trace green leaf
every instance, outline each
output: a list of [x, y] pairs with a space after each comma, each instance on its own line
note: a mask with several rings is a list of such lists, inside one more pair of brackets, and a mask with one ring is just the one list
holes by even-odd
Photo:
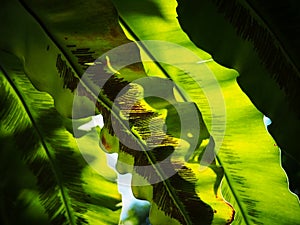
[[299, 181], [300, 163], [300, 155], [298, 149], [298, 135], [300, 131], [299, 90], [300, 81], [299, 26], [299, 14], [300, 6], [298, 1], [282, 2], [278, 1], [270, 3], [265, 1], [249, 0], [238, 0], [184, 1], [178, 0], [178, 7], [179, 21], [183, 29], [195, 44], [211, 54], [218, 63], [236, 69], [240, 75], [237, 79], [240, 86], [249, 97], [255, 106], [272, 120], [272, 124], [268, 128], [282, 152], [282, 164], [288, 175], [290, 188], [294, 193], [299, 193], [300, 185]]
[[[99, 148], [97, 143], [108, 152], [119, 152], [117, 169], [122, 173], [133, 172], [132, 190], [135, 196], [151, 201], [150, 220], [152, 224], [229, 224], [233, 218], [233, 210], [223, 199], [218, 189], [223, 173], [225, 177], [222, 183], [223, 194], [235, 208], [236, 213], [235, 220], [237, 224], [299, 224], [299, 202], [288, 190], [286, 177], [280, 165], [278, 150], [262, 124], [262, 116], [242, 92], [235, 81], [237, 73], [216, 64], [209, 55], [196, 47], [182, 31], [176, 18], [176, 2], [142, 1], [114, 1], [121, 16], [120, 21], [125, 32], [135, 40], [164, 40], [179, 44], [189, 49], [202, 59], [195, 68], [194, 58], [180, 52], [178, 48], [154, 49], [149, 45], [140, 45], [146, 74], [140, 62], [118, 70], [120, 66], [130, 57], [140, 60], [138, 47], [122, 49], [127, 57], [112, 54], [93, 64], [94, 60], [107, 51], [129, 42], [118, 23], [118, 14], [110, 1], [75, 1], [64, 4], [58, 1], [46, 2], [27, 0], [19, 2], [14, 0], [3, 4], [1, 11], [4, 35], [0, 37], [0, 48], [18, 57], [28, 77], [39, 90], [46, 91], [52, 95], [57, 111], [67, 117], [84, 117], [102, 113], [106, 125], [100, 132], [99, 136], [85, 135], [75, 127], [73, 131], [83, 144], [90, 142], [85, 153], [92, 147]], [[53, 170], [59, 174], [71, 170], [64, 182], [76, 180], [76, 185], [72, 182], [60, 191], [70, 196], [64, 204], [75, 199], [75, 206], [70, 204], [68, 218], [71, 223], [82, 218], [89, 220], [90, 224], [110, 224], [116, 217], [107, 215], [117, 202], [118, 197], [111, 193], [110, 182], [105, 188], [100, 176], [92, 174], [92, 168], [87, 166], [77, 151], [74, 158], [61, 151], [61, 161], [52, 161], [62, 169]], [[196, 151], [184, 160], [180, 148], [176, 150], [179, 132], [173, 124], [177, 124], [178, 116], [174, 109], [175, 104], [179, 109], [196, 107], [201, 127], [200, 136]], [[178, 87], [173, 92], [167, 90], [168, 101], [152, 98], [136, 101], [132, 108], [126, 101], [113, 104], [115, 98], [123, 88], [130, 87], [121, 98], [125, 101], [128, 93], [135, 97], [146, 95], [147, 84], [129, 83], [135, 79], [154, 75], [172, 80]], [[214, 115], [207, 94], [217, 99], [224, 97], [225, 105], [221, 100], [214, 106], [220, 110], [226, 105], [227, 121], [224, 142], [220, 144], [223, 137], [225, 118]], [[180, 62], [187, 71], [183, 71], [170, 65], [145, 62], [150, 58], [154, 59], [161, 57], [168, 59], [180, 55]], [[220, 148], [217, 159], [207, 167], [205, 151], [211, 156]], [[213, 80], [204, 79], [206, 73], [215, 75], [222, 89], [210, 84]], [[99, 199], [84, 204], [80, 194], [93, 193], [88, 197]], [[190, 133], [183, 138], [189, 145], [189, 138], [199, 131], [191, 127]], [[158, 163], [174, 153], [176, 164], [172, 158], [163, 165]], [[199, 89], [196, 83], [202, 82], [203, 77], [204, 89], [209, 87], [209, 93]], [[193, 78], [186, 72], [196, 68], [199, 75]], [[89, 79], [80, 78], [89, 66]], [[15, 64], [5, 54], [1, 59], [9, 59], [3, 65]], [[165, 120], [169, 134], [165, 135], [162, 128]], [[125, 145], [121, 139], [137, 148], [139, 152]], [[58, 206], [55, 210], [56, 215], [65, 215]], [[45, 133], [47, 138], [56, 133], [51, 129]], [[48, 126], [55, 127], [54, 118]], [[72, 168], [67, 162], [73, 158]], [[106, 81], [100, 92], [99, 86]], [[152, 123], [156, 129], [149, 130]], [[169, 172], [174, 173], [172, 177], [167, 176]], [[270, 210], [269, 205], [274, 206], [274, 210]], [[285, 212], [288, 203], [290, 210]], [[81, 163], [75, 163], [80, 157]], [[154, 144], [161, 140], [159, 146]], [[73, 143], [68, 140], [67, 146]], [[56, 223], [63, 224], [63, 220]], [[77, 88], [79, 81], [81, 86]]]
[[[225, 177], [222, 184], [223, 194], [229, 202], [233, 204], [236, 211], [235, 220], [237, 224], [296, 224], [300, 223], [298, 215], [300, 211], [299, 202], [297, 198], [289, 192], [285, 174], [280, 165], [279, 151], [274, 142], [267, 132], [262, 122], [263, 115], [257, 110], [237, 85], [236, 78], [238, 74], [234, 71], [221, 67], [211, 60], [210, 56], [196, 48], [189, 40], [181, 30], [177, 20], [175, 11], [176, 3], [169, 1], [165, 3], [154, 1], [162, 15], [152, 16], [128, 13], [126, 9], [135, 6], [135, 1], [122, 2], [115, 0], [117, 7], [120, 12], [122, 25], [133, 39], [138, 40], [148, 39], [172, 41], [188, 48], [203, 59], [204, 68], [209, 68], [217, 78], [222, 90], [226, 107], [226, 130], [224, 140], [217, 156], [218, 163], [224, 167]], [[158, 65], [158, 69], [153, 65], [146, 68], [149, 74], [158, 74], [169, 77], [184, 90], [184, 94], [189, 96], [198, 106], [203, 116], [204, 121], [209, 128], [211, 125], [211, 117], [209, 107], [202, 101], [205, 97], [201, 91], [196, 92], [195, 83], [191, 81], [190, 76], [167, 65]], [[151, 51], [151, 46], [142, 46], [152, 58], [171, 57], [177, 54], [181, 55], [177, 49], [164, 49], [164, 52], [159, 52], [155, 49]], [[149, 3], [145, 2], [143, 7], [147, 8]], [[226, 51], [226, 55], [229, 59], [231, 54]], [[184, 15], [188, 17], [190, 13], [186, 11]], [[210, 22], [202, 20], [202, 24]], [[147, 26], [147, 24], [151, 24], [151, 29]], [[158, 72], [162, 68], [164, 73]], [[209, 202], [201, 195], [204, 201]], [[215, 30], [219, 27], [211, 27]], [[289, 210], [285, 210], [288, 204]], [[193, 24], [197, 24], [194, 19]], [[250, 62], [249, 66], [254, 66]], [[198, 79], [202, 79], [200, 74]]]
[[[76, 117], [89, 116], [95, 106], [91, 103], [96, 100], [96, 109], [105, 117], [105, 127], [112, 136], [114, 134], [110, 120], [110, 116], [116, 119], [121, 130], [128, 140], [135, 141], [135, 137], [124, 124], [121, 117], [114, 112], [111, 113], [112, 101], [121, 89], [129, 83], [114, 75], [108, 79], [115, 71], [113, 67], [117, 67], [119, 58], [107, 57], [98, 68], [101, 72], [101, 76], [108, 80], [99, 96], [97, 82], [97, 77], [84, 81], [82, 89], [75, 91], [82, 72], [86, 67], [86, 63], [90, 63], [105, 49], [110, 49], [119, 45], [129, 42], [118, 25], [118, 16], [109, 1], [94, 2], [96, 7], [90, 7], [91, 2], [84, 4], [77, 2], [77, 8], [59, 4], [44, 5], [40, 2], [28, 1], [20, 3], [14, 2], [7, 3], [4, 11], [16, 12], [19, 16], [17, 21], [4, 12], [5, 25], [4, 29], [12, 39], [8, 43], [5, 38], [2, 43], [4, 49], [16, 55], [21, 61], [26, 73], [34, 85], [40, 89], [48, 92], [53, 96], [57, 110], [63, 115], [71, 116], [71, 107], [75, 93], [83, 94], [79, 99], [79, 105], [74, 108], [84, 113], [75, 115]], [[201, 215], [201, 223], [206, 224], [210, 222], [213, 212], [211, 208], [199, 199], [194, 190], [195, 186], [192, 182], [194, 174], [188, 169], [183, 168], [178, 170], [191, 180], [187, 181], [178, 174], [174, 168], [166, 168], [176, 174], [172, 178], [165, 180], [164, 170], [156, 166], [158, 154], [147, 152], [143, 140], [137, 139], [142, 151], [136, 152], [120, 144], [119, 159], [125, 155], [127, 164], [134, 155], [134, 165], [148, 165], [152, 167], [150, 171], [142, 170], [137, 173], [151, 183], [151, 172], [162, 181], [153, 185], [153, 191], [148, 192], [154, 198], [150, 199], [153, 203], [151, 211], [152, 215], [161, 214], [157, 218], [161, 223], [163, 218], [168, 222], [177, 222], [188, 224], [195, 223], [199, 220], [195, 215]], [[125, 68], [118, 73], [125, 74], [128, 81], [136, 77], [142, 77], [146, 75], [139, 63]], [[137, 107], [135, 118], [143, 117], [143, 119], [151, 119], [154, 112], [145, 109], [141, 105]], [[97, 16], [100, 5], [106, 14], [102, 17], [95, 17], [94, 23], [84, 23], [84, 31], [82, 23], [78, 22], [79, 14], [81, 22], [93, 15]], [[104, 24], [108, 29], [98, 30], [95, 24]], [[130, 56], [136, 56], [137, 47], [131, 52], [125, 52]], [[62, 11], [65, 15], [63, 21], [58, 16]], [[65, 29], [66, 24], [73, 24], [70, 30]], [[168, 141], [167, 139], [160, 149], [163, 150]], [[24, 24], [18, 24], [21, 17]], [[159, 134], [162, 140], [167, 138]], [[12, 31], [11, 26], [17, 28]], [[103, 46], [103, 40], [107, 41]], [[14, 50], [14, 46], [20, 47]], [[86, 11], [81, 10], [86, 7]], [[189, 203], [185, 200], [189, 198]], [[35, 63], [39, 60], [38, 65]]]
[[117, 191], [116, 184], [106, 180], [97, 173], [86, 163], [81, 155], [74, 138], [66, 129], [63, 124], [63, 119], [56, 111], [53, 104], [53, 99], [46, 93], [37, 91], [24, 73], [22, 66], [18, 60], [12, 55], [1, 53], [1, 71], [0, 75], [1, 95], [1, 124], [0, 128], [1, 138], [1, 174], [5, 176], [1, 183], [1, 194], [5, 194], [5, 198], [1, 198], [1, 224], [114, 224], [118, 223], [120, 210], [116, 205], [120, 202], [120, 196]]

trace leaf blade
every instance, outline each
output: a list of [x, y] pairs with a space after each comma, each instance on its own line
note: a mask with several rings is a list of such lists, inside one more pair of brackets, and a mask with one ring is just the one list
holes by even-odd
[[[278, 149], [274, 148], [274, 143], [267, 133], [262, 123], [262, 117], [251, 104], [247, 98], [241, 92], [235, 83], [236, 73], [229, 70], [223, 69], [218, 66], [213, 62], [208, 62], [207, 66], [214, 71], [221, 85], [226, 103], [227, 113], [229, 121], [228, 122], [223, 146], [220, 151], [220, 158], [225, 170], [225, 174], [231, 174], [232, 176], [236, 173], [236, 169], [241, 167], [236, 165], [231, 167], [229, 162], [224, 163], [224, 159], [229, 158], [224, 153], [226, 150], [232, 159], [236, 158], [242, 154], [237, 149], [231, 153], [230, 152], [234, 145], [235, 140], [237, 140], [237, 145], [246, 146], [243, 154], [243, 160], [247, 161], [247, 153], [252, 152], [254, 147], [249, 144], [249, 139], [246, 135], [242, 138], [235, 129], [240, 129], [240, 134], [247, 133], [247, 129], [248, 125], [242, 125], [247, 117], [247, 115], [243, 120], [242, 114], [249, 115], [245, 112], [251, 112], [248, 117], [255, 120], [260, 132], [264, 133], [264, 140], [258, 136], [254, 139], [256, 140], [261, 139], [262, 146], [267, 150], [264, 151], [273, 151], [272, 156], [275, 164], [272, 164], [282, 178], [281, 181], [284, 180], [282, 184], [277, 185], [285, 191], [293, 203], [294, 215], [274, 215], [264, 219], [262, 215], [260, 215], [260, 220], [266, 223], [271, 223], [272, 217], [283, 217], [278, 220], [274, 219], [273, 223], [279, 221], [283, 223], [299, 223], [298, 219], [295, 216], [299, 210], [297, 198], [288, 192], [286, 178], [280, 166], [280, 162], [278, 159]], [[130, 24], [128, 26], [132, 30], [139, 39], [152, 39], [175, 40], [175, 43], [181, 43], [182, 38], [178, 38], [177, 41], [175, 37], [181, 36], [178, 34], [174, 35], [174, 30], [172, 23], [168, 26], [171, 29], [167, 30], [167, 26], [161, 29], [164, 29], [164, 36], [156, 34], [143, 25], [147, 23], [157, 24], [157, 27], [153, 27], [154, 30], [165, 26], [166, 22], [161, 18], [148, 18], [148, 21], [144, 18], [139, 22], [137, 15], [131, 15], [126, 13], [126, 7], [128, 7], [128, 2], [126, 6], [123, 3], [116, 1], [119, 6], [119, 10], [121, 11], [121, 15], [126, 18], [126, 22]], [[256, 214], [247, 210], [247, 206], [251, 207], [251, 202], [246, 203], [247, 199], [243, 204], [240, 198], [237, 203], [241, 202], [243, 210], [238, 210], [239, 208], [234, 201], [232, 201], [238, 211], [236, 217], [238, 221], [237, 224], [242, 223], [251, 224], [251, 218], [255, 222], [257, 222]], [[228, 178], [228, 175], [225, 176], [234, 183], [233, 187], [229, 186], [232, 190], [242, 187], [240, 186], [238, 176], [235, 177], [236, 181], [234, 181], [232, 177]], [[209, 125], [209, 120], [206, 116], [210, 114], [206, 112], [206, 108], [199, 105], [204, 118], [205, 123]], [[261, 201], [272, 201], [269, 205], [278, 204], [277, 201], [273, 203], [271, 193], [267, 199], [260, 199]], [[259, 207], [259, 211], [264, 211], [268, 216], [269, 212], [267, 210], [266, 206], [256, 206]], [[161, 11], [167, 11], [168, 4], [158, 3], [156, 4], [167, 8], [161, 9]], [[239, 97], [239, 103], [233, 98], [232, 91]], [[240, 220], [241, 216], [239, 213], [246, 215], [247, 219]], [[171, 50], [164, 55], [173, 55], [177, 53], [171, 51]], [[255, 179], [252, 178], [252, 185], [256, 186], [254, 189], [259, 187], [255, 184]], [[255, 164], [255, 159], [249, 160], [249, 165], [251, 165], [251, 161]], [[240, 165], [244, 165], [244, 162], [235, 161]], [[258, 149], [256, 154], [252, 153], [255, 155], [262, 154]], [[188, 87], [184, 90], [189, 94], [190, 94]], [[238, 171], [243, 177], [243, 172], [240, 170]], [[229, 188], [223, 181], [223, 186]], [[242, 190], [239, 194], [240, 195], [246, 191]], [[229, 146], [226, 146], [227, 143], [233, 143]], [[232, 171], [228, 171], [227, 168], [232, 168]], [[174, 80], [180, 81], [174, 76]], [[284, 203], [280, 207], [285, 208]], [[238, 117], [240, 122], [235, 121]], [[169, 35], [173, 37], [164, 38]], [[194, 52], [196, 50], [189, 46]], [[161, 23], [156, 22], [160, 19]], [[242, 145], [243, 140], [246, 144]], [[164, 16], [164, 18], [168, 18], [168, 16]], [[253, 131], [253, 135], [257, 132]], [[231, 137], [231, 133], [235, 135]], [[244, 209], [246, 213], [242, 213]], [[289, 222], [284, 221], [290, 219]], [[255, 198], [252, 193], [252, 198]], [[150, 52], [154, 55], [156, 53]], [[246, 177], [250, 179], [245, 173]], [[174, 11], [172, 15], [175, 15]], [[196, 103], [198, 101], [194, 99]], [[266, 153], [266, 157], [268, 157]]]
[[[97, 179], [104, 185], [106, 182], [110, 190], [117, 192], [116, 186], [111, 183], [106, 181], [94, 172], [84, 173], [83, 170], [86, 164], [81, 157], [74, 138], [66, 130], [62, 125], [61, 118], [54, 109], [53, 101], [50, 96], [35, 89], [25, 75], [20, 64], [6, 54], [2, 59], [0, 64], [4, 65], [6, 76], [1, 75], [2, 83], [10, 90], [12, 86], [19, 94], [14, 96], [11, 102], [11, 107], [2, 108], [2, 112], [10, 112], [11, 116], [5, 118], [1, 113], [1, 127], [2, 129], [6, 121], [11, 121], [6, 126], [11, 132], [17, 145], [18, 150], [22, 152], [22, 158], [36, 178], [39, 191], [40, 200], [36, 197], [35, 201], [40, 201], [47, 213], [52, 224], [87, 224], [90, 219], [95, 216], [95, 213], [102, 211], [105, 218], [105, 213], [110, 212], [112, 216], [108, 219], [106, 224], [116, 224], [119, 218], [118, 208], [109, 208], [105, 209], [104, 204], [100, 201], [97, 206], [92, 203], [89, 205], [84, 203], [92, 201], [99, 201], [99, 197], [105, 197], [105, 193], [101, 191], [87, 190], [81, 177], [82, 175], [86, 179]], [[108, 197], [109, 201], [117, 203], [119, 195]], [[14, 118], [17, 111], [21, 117]], [[3, 64], [4, 57], [7, 62]], [[25, 125], [23, 121], [27, 121], [27, 126], [25, 122]], [[113, 209], [117, 213], [112, 213]], [[16, 100], [19, 104], [15, 104]]]

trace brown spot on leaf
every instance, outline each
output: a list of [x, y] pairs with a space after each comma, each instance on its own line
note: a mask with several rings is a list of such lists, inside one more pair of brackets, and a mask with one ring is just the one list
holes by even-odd
[[102, 136], [101, 139], [102, 145], [105, 149], [103, 150], [107, 150], [105, 151], [110, 152], [112, 150], [112, 146], [110, 144], [109, 146], [109, 142], [108, 144], [104, 136]]

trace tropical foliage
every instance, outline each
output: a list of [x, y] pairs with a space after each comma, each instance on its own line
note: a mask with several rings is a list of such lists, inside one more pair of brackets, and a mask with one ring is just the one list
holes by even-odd
[[[294, 11], [297, 5], [282, 11], [290, 20], [288, 27], [278, 22], [281, 15], [273, 16], [272, 12], [283, 8], [275, 2], [272, 8], [256, 1], [178, 1], [178, 8], [176, 1], [138, 0], [65, 1], [9, 0], [3, 2], [1, 8], [2, 34], [0, 38], [0, 90], [1, 187], [0, 224], [139, 224], [143, 220], [130, 211], [130, 219], [120, 220], [122, 200], [118, 190], [115, 171], [108, 167], [105, 153], [118, 153], [117, 169], [120, 174], [132, 173], [132, 191], [136, 198], [149, 200], [150, 204], [149, 220], [151, 224], [300, 224], [300, 210], [298, 197], [289, 191], [287, 176], [281, 166], [281, 152], [283, 157], [283, 165], [287, 170], [293, 192], [299, 190], [299, 158], [297, 139], [299, 132], [298, 90], [299, 78], [299, 57], [296, 38], [289, 42], [293, 25], [298, 25]], [[79, 129], [97, 114], [102, 114], [105, 126], [95, 127], [88, 131]], [[270, 131], [276, 141], [268, 133], [263, 123], [264, 113], [273, 120]], [[165, 99], [150, 96], [146, 98], [148, 92], [155, 93], [164, 93]], [[145, 40], [163, 41], [165, 48], [161, 48]], [[190, 154], [185, 154], [196, 140], [196, 149]], [[114, 53], [106, 53], [125, 44], [129, 45]], [[195, 111], [197, 120], [188, 117]], [[182, 128], [187, 125], [187, 133], [182, 135]], [[202, 51], [194, 43], [210, 53]], [[129, 60], [136, 63], [126, 65]], [[220, 66], [218, 62], [230, 68]]]

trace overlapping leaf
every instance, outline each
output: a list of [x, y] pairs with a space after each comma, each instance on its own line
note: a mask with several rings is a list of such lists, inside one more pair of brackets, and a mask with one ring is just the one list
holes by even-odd
[[282, 149], [282, 164], [290, 179], [290, 188], [294, 193], [299, 193], [300, 185], [299, 181], [300, 161], [298, 138], [300, 124], [299, 115], [299, 88], [300, 83], [299, 46], [300, 31], [299, 24], [300, 20], [299, 15], [300, 7], [298, 1], [289, 1], [285, 2], [277, 1], [272, 3], [253, 0], [236, 0], [224, 1], [220, 0], [204, 1], [179, 1], [178, 11], [179, 21], [183, 30], [188, 34], [193, 42], [201, 48], [211, 53], [216, 61], [238, 71], [240, 75], [237, 80], [239, 84], [255, 105], [261, 111], [271, 119], [273, 123], [268, 129], [275, 139], [277, 144]]
[[[172, 2], [164, 3], [155, 1], [156, 5], [160, 10], [160, 15], [155, 16], [151, 15], [143, 15], [127, 13], [128, 1], [125, 5], [122, 1], [115, 1], [121, 14], [125, 28], [129, 31], [129, 35], [135, 39], [150, 39], [169, 40], [187, 47], [198, 54], [203, 60], [207, 67], [213, 71], [221, 86], [226, 106], [227, 117], [225, 138], [218, 154], [218, 162], [224, 167], [225, 173], [225, 179], [222, 186], [223, 194], [233, 205], [236, 211], [235, 220], [236, 224], [298, 224], [299, 220], [298, 216], [300, 208], [297, 198], [290, 193], [288, 189], [286, 177], [280, 165], [279, 151], [271, 137], [267, 133], [262, 122], [262, 114], [255, 108], [247, 97], [241, 91], [236, 82], [237, 73], [235, 71], [226, 69], [221, 67], [212, 61], [210, 56], [196, 48], [192, 44], [181, 30], [177, 21], [175, 11], [176, 3]], [[167, 71], [167, 76], [171, 77], [196, 103], [201, 110], [205, 122], [210, 128], [210, 110], [201, 100], [206, 97], [201, 96], [201, 90], [197, 93], [193, 87], [196, 83], [190, 82], [190, 76], [181, 72], [174, 73], [174, 68], [162, 65], [164, 71]], [[147, 52], [151, 54], [154, 58], [163, 54], [166, 57], [173, 57], [177, 50], [168, 49], [163, 52], [152, 51], [148, 47]], [[156, 75], [159, 71], [152, 66], [147, 69]], [[158, 25], [149, 30], [147, 24]], [[285, 193], [280, 201], [278, 193]], [[283, 210], [281, 214], [275, 212], [280, 208]], [[160, 30], [159, 35], [151, 29]], [[289, 206], [289, 210], [285, 210], [287, 203]], [[136, 1], [130, 1], [134, 6]], [[148, 7], [146, 1], [144, 7]], [[166, 76], [161, 72], [161, 76]], [[286, 202], [286, 198], [291, 199]], [[249, 67], [253, 66], [250, 62]]]
[[[2, 163], [1, 173], [4, 177], [1, 187], [1, 193], [6, 193], [6, 197], [1, 199], [1, 219], [4, 224], [94, 224], [96, 220], [98, 224], [116, 224], [119, 220], [120, 207], [115, 206], [121, 201], [117, 190], [116, 184], [106, 180], [89, 167], [82, 157], [73, 136], [68, 132], [64, 126], [62, 118], [57, 112], [54, 107], [52, 98], [46, 93], [37, 91], [23, 71], [22, 66], [15, 56], [1, 52], [1, 131], [1, 165]], [[98, 186], [106, 187], [110, 193]]]
[[[156, 164], [173, 151], [173, 142], [167, 141], [161, 146], [148, 152], [145, 143], [147, 133], [142, 133], [144, 127], [158, 112], [145, 104], [137, 105], [128, 117], [133, 129], [129, 130], [124, 124], [123, 117], [119, 114], [111, 111], [112, 102], [121, 89], [134, 79], [146, 76], [140, 64], [131, 65], [116, 72], [120, 58], [108, 58], [93, 67], [98, 77], [91, 75], [89, 81], [83, 85], [84, 89], [76, 90], [77, 85], [84, 70], [99, 56], [104, 52], [125, 43], [129, 42], [118, 24], [118, 15], [110, 1], [75, 1], [64, 4], [57, 2], [49, 3], [27, 0], [20, 4], [16, 1], [5, 2], [1, 15], [6, 23], [3, 29], [7, 36], [1, 38], [1, 48], [13, 53], [22, 61], [26, 73], [37, 88], [49, 92], [54, 98], [57, 111], [66, 116], [70, 116], [75, 92], [81, 95], [79, 103], [79, 117], [86, 116], [85, 112], [93, 112], [96, 102], [96, 111], [102, 113], [105, 119], [105, 127], [101, 132], [102, 145], [109, 151], [113, 150], [119, 153], [119, 163], [126, 162], [127, 166], [122, 172], [133, 172], [135, 181], [139, 179], [146, 181], [147, 186], [132, 188], [135, 195], [153, 202], [150, 216], [152, 224], [211, 224], [213, 209], [214, 211], [213, 224], [226, 224], [231, 219], [232, 209], [226, 206], [219, 195], [217, 200], [215, 194], [222, 172], [221, 165], [226, 173], [223, 183], [223, 194], [234, 206], [237, 213], [235, 219], [238, 224], [263, 223], [261, 224], [279, 223], [283, 224], [300, 223], [296, 216], [300, 206], [295, 197], [288, 192], [285, 176], [279, 164], [278, 150], [273, 146], [273, 140], [269, 137], [262, 124], [262, 117], [237, 86], [235, 80], [237, 73], [221, 67], [212, 61], [209, 55], [195, 47], [181, 30], [176, 19], [175, 1], [164, 3], [157, 1], [114, 1], [121, 14], [121, 22], [124, 28], [135, 40], [144, 39], [151, 39], [171, 41], [186, 47], [201, 57], [204, 70], [200, 70], [196, 81], [200, 81], [205, 70], [210, 69], [219, 81], [226, 105], [227, 115], [227, 127], [224, 142], [220, 150], [217, 163], [210, 165], [213, 170], [199, 171], [199, 160], [202, 150], [213, 146], [213, 140], [222, 137], [222, 130], [211, 138], [203, 124], [202, 129], [204, 131], [199, 150], [188, 162], [179, 164], [180, 168], [174, 167], [169, 161], [167, 169]], [[191, 99], [202, 113], [204, 121], [210, 130], [212, 118], [211, 110], [204, 95], [189, 75], [170, 66], [157, 64], [145, 65], [149, 76], [156, 73], [163, 77], [171, 78], [184, 91], [178, 91], [182, 99]], [[128, 143], [137, 143], [141, 151], [135, 151], [118, 142], [111, 126], [111, 114], [117, 123], [120, 131]], [[159, 55], [168, 58], [179, 53], [174, 49], [155, 51], [149, 46], [143, 46], [144, 50], [154, 58]], [[154, 184], [151, 179], [156, 177], [165, 178], [166, 169], [177, 172], [173, 177]], [[95, 92], [102, 79], [107, 81], [101, 93]], [[284, 208], [287, 201], [291, 210], [281, 214], [276, 213]], [[167, 119], [168, 126], [176, 121], [176, 113]], [[91, 224], [104, 222], [103, 218], [93, 217]], [[139, 57], [137, 48], [132, 52], [127, 52], [129, 56]], [[182, 64], [190, 65], [189, 59], [182, 57]], [[275, 210], [269, 211], [268, 205], [277, 205]], [[172, 128], [170, 134], [176, 136], [177, 130]], [[82, 220], [81, 219], [70, 216], [70, 221]], [[157, 137], [161, 139], [167, 138], [158, 132]], [[143, 167], [132, 171], [132, 165]], [[167, 105], [168, 113], [172, 113], [172, 108]], [[273, 170], [271, 174], [266, 170], [271, 166]], [[9, 13], [17, 14], [18, 18], [10, 16]], [[149, 171], [141, 168], [148, 165]], [[279, 196], [275, 194], [277, 191], [284, 194]], [[276, 187], [275, 192], [269, 191]], [[119, 105], [120, 112], [123, 106]], [[220, 120], [220, 125], [225, 121]], [[91, 183], [97, 183], [94, 179]]]
[[[58, 111], [64, 115], [70, 116], [74, 92], [82, 95], [80, 105], [82, 114], [76, 116], [85, 116], [85, 110], [81, 107], [91, 108], [95, 107], [92, 101], [96, 101], [96, 109], [105, 117], [105, 127], [111, 135], [114, 135], [110, 120], [111, 115], [117, 120], [119, 130], [129, 143], [136, 141], [141, 151], [134, 151], [123, 144], [119, 144], [119, 162], [123, 156], [128, 164], [133, 156], [134, 166], [151, 166], [150, 172], [144, 169], [133, 171], [145, 179], [148, 184], [152, 183], [152, 177], [160, 177], [161, 181], [152, 185], [153, 190], [150, 190], [152, 205], [152, 220], [157, 219], [157, 223], [171, 222], [186, 224], [193, 224], [197, 223], [208, 224], [212, 219], [213, 210], [196, 195], [194, 174], [188, 167], [176, 168], [169, 163], [165, 169], [155, 163], [161, 159], [160, 151], [167, 151], [172, 150], [173, 142], [164, 141], [161, 147], [148, 151], [142, 139], [136, 139], [134, 134], [127, 128], [119, 115], [115, 112], [111, 112], [112, 102], [118, 93], [128, 82], [116, 74], [125, 74], [125, 78], [130, 81], [133, 77], [141, 77], [146, 76], [139, 64], [127, 67], [117, 73], [110, 79], [111, 74], [115, 72], [111, 65], [116, 66], [119, 58], [110, 57], [93, 68], [100, 72], [100, 77], [91, 76], [82, 89], [75, 91], [77, 85], [84, 69], [105, 50], [129, 42], [118, 25], [117, 14], [109, 1], [101, 1], [101, 8], [106, 14], [92, 21], [94, 23], [85, 23], [84, 18], [88, 19], [93, 15], [98, 16], [97, 7], [91, 7], [91, 2], [85, 5], [77, 2], [70, 9], [64, 5], [55, 4], [47, 5], [39, 2], [25, 1], [20, 4], [16, 1], [7, 4], [6, 11], [17, 12], [25, 25], [19, 25], [15, 19], [8, 16], [4, 17], [7, 23], [5, 30], [10, 37], [18, 36], [23, 38], [7, 41], [3, 40], [2, 44], [4, 49], [11, 52], [21, 59], [26, 73], [34, 84], [41, 90], [49, 92], [53, 97]], [[143, 106], [137, 106], [133, 113], [138, 113], [130, 119], [141, 118], [143, 122], [153, 113], [147, 111]], [[95, 92], [95, 88], [101, 83], [102, 79], [107, 81], [101, 93]], [[165, 177], [166, 170], [172, 170], [175, 175], [170, 178]], [[97, 30], [94, 25], [104, 25], [105, 29]], [[139, 57], [137, 53], [127, 52], [129, 56]], [[16, 26], [17, 30], [11, 31], [10, 26]], [[95, 6], [100, 6], [100, 2], [94, 2]], [[64, 13], [63, 20], [58, 13]], [[81, 16], [78, 23], [77, 14]], [[161, 213], [157, 218], [155, 212]], [[109, 142], [103, 144], [108, 147]], [[87, 6], [86, 11], [81, 9]], [[71, 26], [70, 30], [64, 28]], [[20, 47], [15, 50], [13, 46]], [[201, 214], [201, 219], [196, 218]], [[39, 59], [39, 65], [35, 64]], [[139, 126], [135, 125], [137, 131]], [[165, 139], [165, 135], [160, 137]], [[73, 23], [73, 27], [69, 24]]]

